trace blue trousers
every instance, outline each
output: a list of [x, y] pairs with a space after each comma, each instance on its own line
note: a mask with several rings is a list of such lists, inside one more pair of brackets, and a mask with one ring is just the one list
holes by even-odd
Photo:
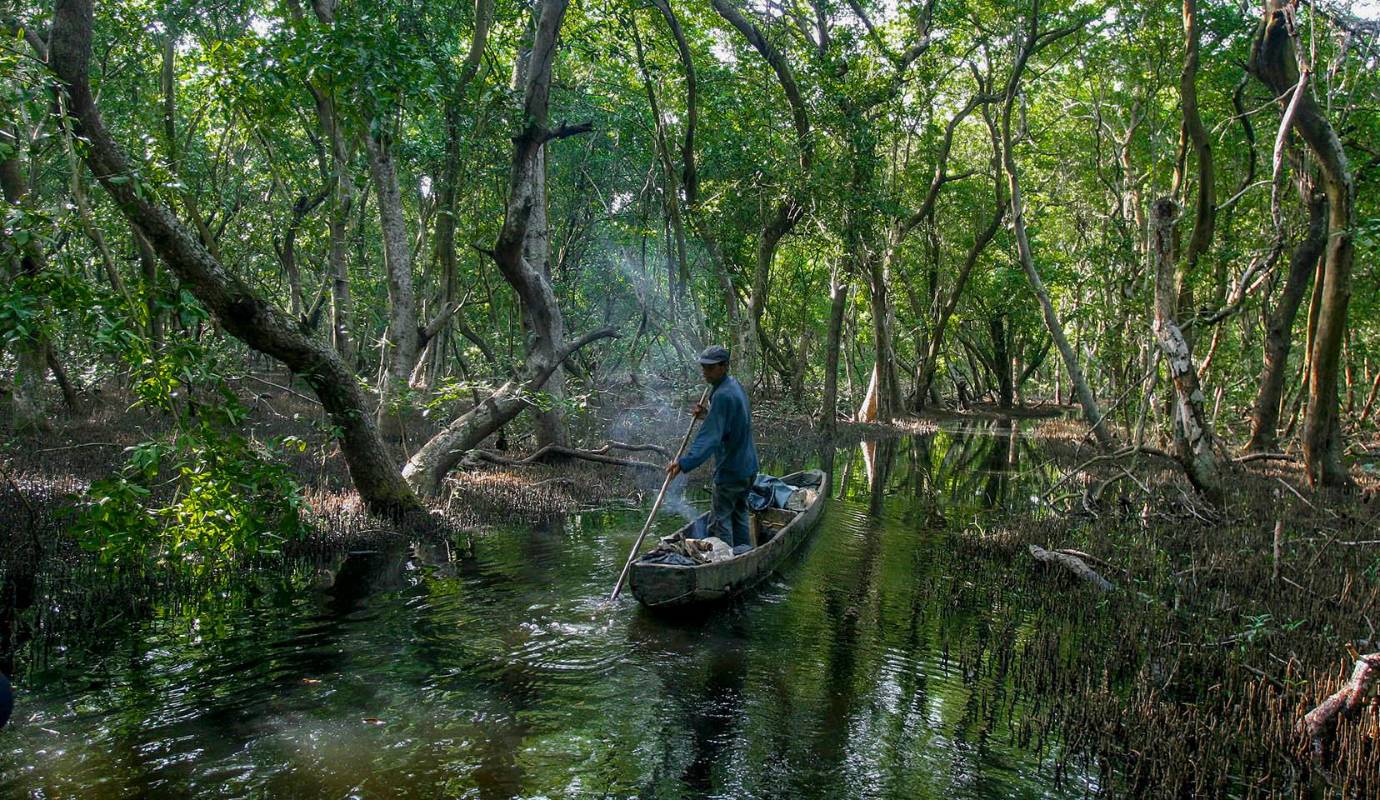
[[714, 483], [711, 502], [711, 516], [708, 527], [708, 535], [717, 537], [731, 546], [750, 545], [747, 497], [755, 476], [742, 483]]

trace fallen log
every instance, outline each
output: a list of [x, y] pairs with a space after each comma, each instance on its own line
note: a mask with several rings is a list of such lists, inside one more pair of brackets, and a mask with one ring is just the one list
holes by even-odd
[[1289, 462], [1296, 462], [1298, 458], [1288, 453], [1263, 452], [1261, 453], [1251, 453], [1239, 456], [1232, 459], [1233, 463], [1242, 464], [1260, 460], [1277, 460]]
[[514, 459], [486, 450], [477, 450], [471, 451], [475, 456], [489, 462], [506, 466], [529, 466], [539, 462], [548, 455], [557, 455], [625, 467], [654, 470], [663, 470], [665, 465], [650, 462], [607, 455], [607, 447], [599, 450], [584, 450], [557, 445], [546, 445], [527, 457]]
[[1047, 550], [1037, 545], [1030, 544], [1029, 551], [1036, 560], [1061, 566], [1069, 570], [1082, 579], [1093, 584], [1102, 591], [1114, 591], [1116, 586], [1091, 568], [1083, 559], [1065, 552]]
[[664, 447], [654, 444], [632, 444], [615, 441], [611, 441], [598, 449], [577, 449], [559, 445], [546, 445], [536, 451], [525, 459], [525, 463], [539, 461], [551, 455], [557, 455], [570, 457], [597, 456], [608, 456], [612, 450], [654, 452], [670, 461], [672, 457], [671, 453]]
[[1336, 724], [1340, 719], [1353, 716], [1360, 707], [1370, 686], [1380, 674], [1380, 652], [1358, 656], [1353, 649], [1352, 654], [1356, 659], [1351, 676], [1348, 682], [1302, 717], [1296, 725], [1296, 729], [1308, 735], [1311, 740], [1314, 754], [1321, 757], [1327, 739], [1335, 730]]

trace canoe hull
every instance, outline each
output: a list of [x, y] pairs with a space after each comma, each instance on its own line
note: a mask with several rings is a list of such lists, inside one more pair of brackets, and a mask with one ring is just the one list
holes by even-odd
[[819, 521], [828, 492], [828, 476], [817, 469], [785, 476], [783, 480], [794, 485], [808, 485], [817, 481], [816, 497], [814, 502], [777, 533], [770, 541], [739, 556], [721, 562], [691, 566], [634, 562], [629, 577], [629, 585], [635, 597], [647, 608], [671, 609], [723, 601], [743, 593], [774, 572], [810, 534]]

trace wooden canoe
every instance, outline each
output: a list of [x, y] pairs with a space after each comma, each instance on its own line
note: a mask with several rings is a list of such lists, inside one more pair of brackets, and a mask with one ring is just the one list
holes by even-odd
[[[647, 608], [666, 609], [720, 601], [741, 594], [775, 571], [809, 534], [818, 523], [828, 491], [828, 476], [818, 469], [785, 475], [782, 480], [791, 485], [812, 488], [817, 494], [806, 510], [798, 512], [774, 509], [757, 512], [759, 532], [781, 525], [765, 543], [733, 558], [718, 562], [691, 566], [644, 562], [641, 556], [632, 566], [629, 579], [632, 593]], [[683, 536], [693, 527], [692, 521], [672, 536]]]

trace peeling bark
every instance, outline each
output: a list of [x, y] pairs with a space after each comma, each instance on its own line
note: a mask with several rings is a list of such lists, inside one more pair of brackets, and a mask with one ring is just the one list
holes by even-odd
[[1380, 652], [1357, 656], [1350, 678], [1341, 688], [1326, 698], [1301, 718], [1295, 728], [1308, 736], [1311, 740], [1315, 755], [1321, 756], [1326, 744], [1332, 737], [1340, 720], [1355, 716], [1364, 703], [1368, 690], [1380, 674]]
[[1213, 432], [1203, 407], [1204, 400], [1189, 344], [1175, 320], [1177, 289], [1175, 278], [1174, 229], [1178, 208], [1170, 198], [1162, 198], [1153, 203], [1150, 215], [1150, 243], [1148, 248], [1152, 262], [1155, 284], [1153, 329], [1157, 343], [1165, 359], [1175, 391], [1177, 403], [1176, 423], [1181, 435], [1175, 437], [1179, 447], [1178, 458], [1195, 488], [1212, 503], [1219, 504], [1222, 498], [1220, 471], [1213, 448]]

